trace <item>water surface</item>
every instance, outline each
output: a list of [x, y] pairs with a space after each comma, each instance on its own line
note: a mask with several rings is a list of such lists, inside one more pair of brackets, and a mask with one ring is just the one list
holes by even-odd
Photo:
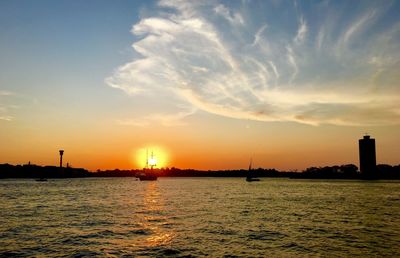
[[400, 181], [368, 181], [267, 179], [250, 183], [238, 178], [163, 178], [153, 182], [141, 182], [131, 178], [87, 178], [83, 179], [62, 179], [39, 182], [32, 180], [0, 180], [0, 256], [117, 256], [225, 256], [254, 257], [277, 256], [363, 256], [400, 256]]

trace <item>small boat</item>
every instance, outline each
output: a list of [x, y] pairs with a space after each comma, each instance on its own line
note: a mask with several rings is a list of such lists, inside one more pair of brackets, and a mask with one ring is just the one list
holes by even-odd
[[157, 176], [155, 174], [151, 173], [140, 173], [140, 174], [136, 176], [140, 181], [153, 181], [157, 180]]
[[40, 182], [49, 181], [45, 178], [40, 178], [36, 179], [36, 181]]
[[246, 177], [246, 181], [248, 182], [257, 181], [261, 181], [259, 180], [261, 179], [257, 178]]
[[260, 180], [261, 179], [257, 178], [251, 176], [251, 171], [252, 167], [251, 169], [252, 164], [252, 160], [250, 160], [250, 162], [247, 177], [246, 175], [246, 180], [247, 182], [260, 181]]

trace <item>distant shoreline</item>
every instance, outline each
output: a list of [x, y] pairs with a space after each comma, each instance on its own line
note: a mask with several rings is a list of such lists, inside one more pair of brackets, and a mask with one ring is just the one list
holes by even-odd
[[[400, 165], [394, 166], [382, 164], [376, 166], [376, 176], [366, 178], [359, 172], [357, 166], [350, 164], [345, 165], [318, 167], [311, 167], [301, 172], [285, 171], [279, 171], [275, 169], [271, 169], [259, 168], [251, 170], [252, 177], [273, 178], [310, 179], [379, 179], [396, 180], [400, 179]], [[75, 178], [98, 177], [134, 177], [143, 170], [138, 169], [130, 170], [99, 170], [96, 172], [91, 172], [83, 168], [74, 168], [68, 167], [62, 168], [54, 166], [41, 166], [29, 164], [21, 165], [0, 164], [0, 179], [11, 178]], [[172, 168], [154, 169], [159, 177], [246, 177], [250, 171], [245, 169], [233, 170], [200, 170]]]

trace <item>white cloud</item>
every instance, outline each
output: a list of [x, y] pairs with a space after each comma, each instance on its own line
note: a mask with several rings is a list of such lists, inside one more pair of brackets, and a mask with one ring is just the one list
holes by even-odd
[[243, 18], [240, 13], [236, 12], [233, 12], [227, 8], [227, 7], [222, 4], [220, 4], [214, 8], [214, 11], [219, 15], [220, 15], [233, 24], [244, 24], [244, 22]]
[[[294, 17], [291, 25], [278, 25], [266, 17], [253, 17], [253, 21], [244, 23], [243, 15], [235, 8], [210, 1], [178, 1], [166, 0], [160, 2], [158, 6], [171, 8], [169, 12], [165, 10], [158, 16], [144, 18], [132, 27], [132, 33], [141, 38], [133, 43], [133, 49], [142, 56], [118, 68], [106, 82], [112, 87], [120, 89], [133, 96], [157, 92], [157, 96], [172, 96], [177, 103], [183, 103], [197, 109], [224, 116], [241, 119], [252, 119], [262, 121], [294, 121], [310, 124], [328, 123], [342, 125], [368, 125], [400, 123], [399, 105], [400, 101], [397, 83], [400, 76], [394, 72], [400, 61], [400, 45], [398, 41], [399, 31], [393, 26], [382, 32], [363, 33], [379, 18], [374, 11], [364, 11], [349, 20], [343, 27], [328, 18], [319, 20], [317, 24], [312, 24], [310, 19], [304, 15], [298, 20]], [[119, 120], [123, 124], [145, 126], [155, 121], [163, 125], [178, 124], [183, 115], [172, 113], [161, 113], [134, 120]], [[217, 22], [215, 13], [229, 22], [223, 26]], [[315, 47], [310, 47], [306, 38], [315, 38]], [[331, 7], [327, 6], [325, 11], [329, 12]], [[378, 84], [385, 86], [377, 89]]]
[[321, 28], [318, 32], [317, 38], [316, 41], [317, 50], [321, 50], [321, 46], [322, 47], [325, 35], [325, 32], [323, 28]]
[[184, 119], [189, 116], [195, 113], [195, 108], [190, 110], [183, 111], [176, 113], [172, 114], [166, 113], [158, 113], [148, 114], [142, 117], [137, 117], [133, 119], [120, 119], [116, 121], [121, 125], [133, 126], [140, 127], [147, 127], [156, 124], [168, 127], [178, 126], [182, 126], [186, 125]]
[[17, 106], [11, 105], [1, 105], [0, 103], [0, 120], [7, 121], [11, 121], [15, 118], [11, 115], [10, 114], [10, 110], [13, 109], [17, 108]]
[[11, 116], [4, 116], [0, 115], [0, 120], [9, 121], [13, 120], [13, 117]]
[[1, 90], [0, 91], [0, 96], [7, 96], [14, 95], [14, 93], [9, 91]]
[[15, 95], [13, 92], [4, 90], [0, 90], [0, 120], [7, 121], [11, 121], [15, 118], [11, 115], [10, 116], [11, 110], [19, 108], [18, 107], [18, 106], [10, 104], [6, 104], [4, 100], [10, 97], [11, 96]]
[[292, 83], [299, 71], [298, 65], [297, 65], [293, 50], [292, 49], [291, 47], [287, 47], [287, 53], [288, 63], [292, 66], [293, 70], [293, 73], [289, 82]]
[[371, 11], [365, 14], [349, 26], [347, 30], [345, 32], [342, 39], [341, 39], [344, 43], [348, 43], [354, 35], [355, 35], [363, 30], [368, 21], [370, 21], [375, 15], [375, 11]]
[[301, 17], [299, 21], [299, 25], [297, 33], [295, 38], [294, 39], [295, 43], [300, 44], [305, 40], [306, 34], [308, 29], [306, 23], [304, 19], [304, 17]]
[[277, 78], [279, 78], [279, 73], [275, 65], [272, 61], [269, 61], [269, 63], [271, 67], [272, 68], [274, 73]]
[[252, 44], [250, 45], [254, 47], [255, 46], [260, 44], [262, 39], [262, 35], [264, 31], [269, 27], [267, 26], [269, 25], [265, 24], [259, 29], [258, 30], [254, 36], [254, 40]]
[[361, 16], [359, 17], [350, 24], [343, 32], [338, 39], [336, 47], [337, 55], [346, 54], [346, 52], [349, 48], [349, 43], [350, 45], [353, 41], [353, 40], [357, 39], [357, 35], [363, 32], [367, 29], [368, 25], [372, 24], [373, 20], [376, 16], [376, 13], [373, 9], [372, 11], [368, 11]]

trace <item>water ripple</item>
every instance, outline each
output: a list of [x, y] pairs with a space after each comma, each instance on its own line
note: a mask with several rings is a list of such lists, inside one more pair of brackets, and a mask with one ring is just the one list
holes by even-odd
[[219, 257], [311, 256], [346, 257], [352, 256], [367, 257], [386, 256], [393, 257], [400, 256], [400, 182], [376, 182], [372, 184], [362, 181], [326, 181], [275, 179], [266, 179], [251, 185], [240, 179], [207, 178], [161, 179], [155, 182], [142, 182], [119, 178], [109, 179], [93, 178], [86, 179], [51, 180], [40, 184], [33, 180], [0, 180], [0, 257], [33, 257], [37, 256], [80, 257], [200, 257], [204, 256]]

